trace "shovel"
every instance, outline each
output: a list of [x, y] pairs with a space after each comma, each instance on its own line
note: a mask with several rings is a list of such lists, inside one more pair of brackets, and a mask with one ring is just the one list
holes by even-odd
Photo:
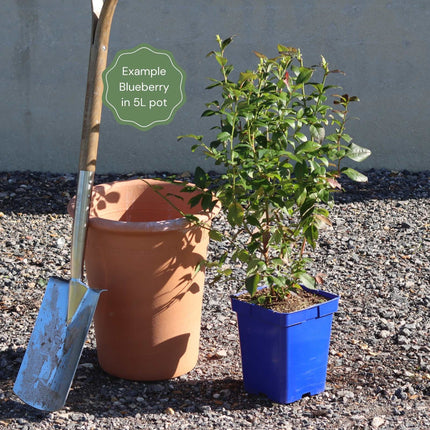
[[71, 249], [71, 277], [69, 281], [53, 277], [49, 279], [46, 290], [36, 322], [14, 386], [14, 392], [27, 404], [44, 411], [54, 411], [62, 408], [67, 398], [101, 291], [92, 289], [83, 282], [83, 263], [89, 208], [96, 161], [102, 105], [102, 73], [106, 66], [110, 29], [115, 8], [118, 0], [92, 0], [92, 24], [91, 45], [83, 123], [79, 168], [79, 173]]

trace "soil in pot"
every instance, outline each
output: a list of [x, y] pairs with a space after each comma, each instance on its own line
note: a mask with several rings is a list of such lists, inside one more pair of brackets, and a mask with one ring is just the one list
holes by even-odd
[[[327, 299], [321, 295], [309, 292], [301, 288], [297, 288], [290, 291], [283, 300], [279, 299], [273, 300], [271, 303], [259, 304], [268, 309], [270, 309], [276, 312], [285, 313], [295, 312], [327, 301]], [[268, 286], [258, 290], [253, 298], [247, 293], [236, 296], [240, 300], [253, 303], [258, 304], [258, 298], [263, 295], [267, 294], [268, 290]]]

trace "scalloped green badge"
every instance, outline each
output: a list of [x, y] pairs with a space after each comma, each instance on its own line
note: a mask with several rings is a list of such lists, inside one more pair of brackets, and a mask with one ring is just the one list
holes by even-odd
[[132, 49], [118, 52], [113, 61], [103, 72], [103, 102], [112, 112], [119, 123], [133, 126], [141, 130], [148, 130], [156, 125], [167, 124], [173, 119], [176, 112], [186, 102], [185, 89], [185, 72], [176, 63], [171, 53], [164, 50], [158, 50], [147, 44], [142, 44]]

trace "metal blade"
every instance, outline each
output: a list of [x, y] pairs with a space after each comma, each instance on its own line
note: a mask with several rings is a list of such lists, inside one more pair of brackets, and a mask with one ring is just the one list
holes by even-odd
[[61, 409], [64, 405], [80, 358], [85, 341], [101, 291], [91, 289], [83, 284], [86, 288], [85, 294], [71, 322], [67, 325], [67, 316], [69, 289], [69, 282], [56, 278], [50, 278], [34, 328], [15, 383], [14, 392], [26, 403], [40, 410], [51, 411]]

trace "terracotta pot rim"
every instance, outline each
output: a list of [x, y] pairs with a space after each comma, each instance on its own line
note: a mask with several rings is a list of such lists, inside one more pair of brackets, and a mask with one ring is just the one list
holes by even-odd
[[[143, 234], [183, 230], [200, 227], [184, 217], [179, 217], [167, 220], [135, 222], [131, 221], [119, 221], [93, 216], [90, 213], [89, 222], [92, 228], [103, 230], [109, 230], [124, 233], [129, 232], [135, 234], [139, 232]], [[221, 208], [220, 201], [210, 213], [203, 211], [192, 215], [197, 217], [201, 223], [210, 225], [211, 220], [218, 214]], [[128, 180], [121, 180], [95, 185], [92, 192], [97, 192], [97, 189], [103, 189], [104, 186], [111, 186], [118, 184], [140, 181], [140, 179], [132, 179]], [[69, 202], [67, 208], [69, 215], [73, 217], [75, 206], [76, 195]], [[172, 184], [171, 182], [154, 179], [145, 179], [146, 181], [159, 183]], [[173, 183], [179, 185], [195, 185], [188, 182], [182, 182], [178, 181]]]
[[[117, 221], [96, 217], [90, 217], [89, 222], [92, 228], [111, 230], [124, 233], [125, 232], [135, 233], [139, 232], [144, 233], [156, 233], [166, 231], [182, 230], [194, 227], [199, 227], [184, 217], [167, 220], [143, 222]], [[212, 216], [207, 214], [193, 214], [198, 218], [200, 222], [207, 223], [212, 219]]]

